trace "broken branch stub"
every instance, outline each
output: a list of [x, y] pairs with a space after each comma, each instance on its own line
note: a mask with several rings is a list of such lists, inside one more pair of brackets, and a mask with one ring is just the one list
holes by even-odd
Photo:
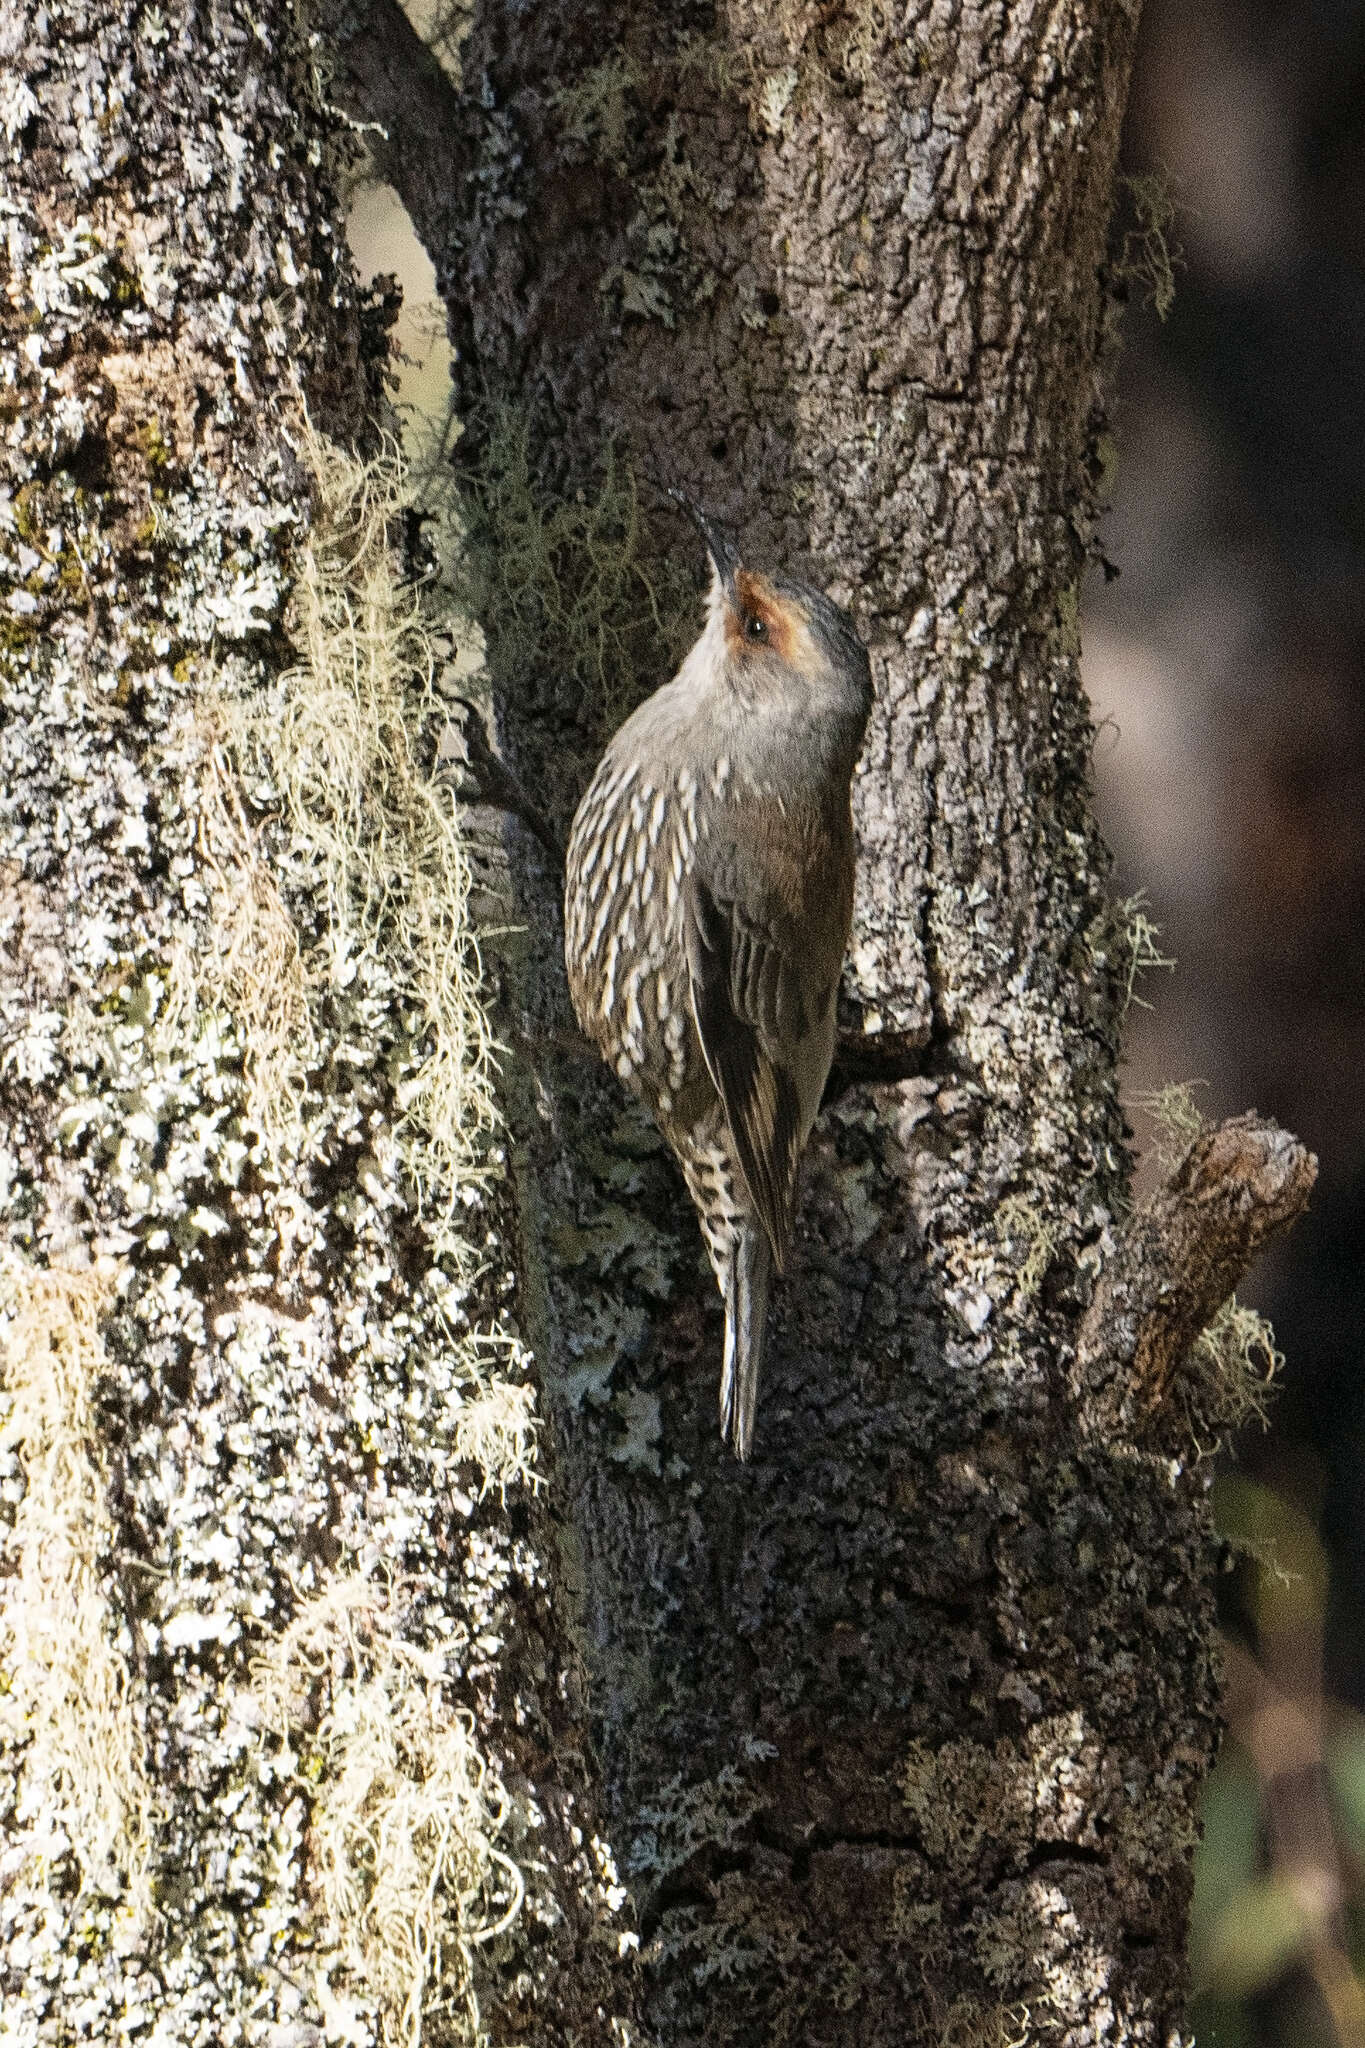
[[[1166, 1405], [1184, 1359], [1267, 1240], [1290, 1226], [1306, 1208], [1317, 1174], [1317, 1160], [1296, 1138], [1254, 1113], [1246, 1113], [1201, 1134], [1190, 1147], [1166, 1183], [1135, 1212], [1104, 1267], [1077, 1341], [1076, 1376], [1091, 1431], [1137, 1430], [1145, 1435]], [[1202, 1418], [1214, 1428], [1235, 1418], [1214, 1413]]]

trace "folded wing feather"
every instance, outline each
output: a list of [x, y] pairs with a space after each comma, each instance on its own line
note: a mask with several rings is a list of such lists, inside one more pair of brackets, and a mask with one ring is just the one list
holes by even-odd
[[792, 1230], [795, 1188], [801, 1145], [801, 1114], [796, 1080], [772, 1049], [803, 1024], [805, 1012], [795, 968], [778, 946], [744, 919], [737, 905], [718, 899], [700, 876], [693, 872], [684, 889], [684, 933], [694, 1017], [705, 1062], [722, 1102], [745, 1184], [768, 1237], [779, 1273], [783, 1268]]

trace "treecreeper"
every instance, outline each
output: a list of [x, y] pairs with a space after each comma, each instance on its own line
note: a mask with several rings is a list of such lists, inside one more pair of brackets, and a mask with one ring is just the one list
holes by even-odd
[[790, 578], [749, 569], [724, 529], [689, 506], [708, 548], [713, 572], [703, 630], [676, 673], [624, 722], [606, 749], [574, 817], [566, 861], [565, 950], [570, 993], [579, 1022], [623, 1082], [642, 1099], [677, 1157], [700, 1222], [726, 1315], [720, 1398], [721, 1430], [742, 1460], [751, 1452], [772, 1272], [784, 1270], [792, 1230], [798, 1171], [833, 1058], [837, 990], [851, 924], [854, 877], [850, 784], [872, 703], [869, 657], [847, 613], [819, 591]]

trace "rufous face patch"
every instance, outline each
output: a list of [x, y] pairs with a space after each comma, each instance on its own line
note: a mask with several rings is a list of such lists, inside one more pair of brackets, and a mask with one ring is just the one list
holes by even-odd
[[769, 651], [791, 667], [806, 668], [813, 653], [803, 614], [797, 605], [778, 594], [761, 574], [741, 569], [736, 579], [737, 607], [728, 611], [725, 624], [727, 648], [733, 654], [744, 656]]

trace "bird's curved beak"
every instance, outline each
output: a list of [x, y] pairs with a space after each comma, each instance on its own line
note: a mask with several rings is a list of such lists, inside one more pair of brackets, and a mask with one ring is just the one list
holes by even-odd
[[722, 589], [728, 601], [734, 605], [737, 601], [736, 577], [740, 566], [740, 556], [736, 543], [725, 528], [704, 512], [678, 487], [670, 486], [667, 494], [685, 513], [700, 533]]

